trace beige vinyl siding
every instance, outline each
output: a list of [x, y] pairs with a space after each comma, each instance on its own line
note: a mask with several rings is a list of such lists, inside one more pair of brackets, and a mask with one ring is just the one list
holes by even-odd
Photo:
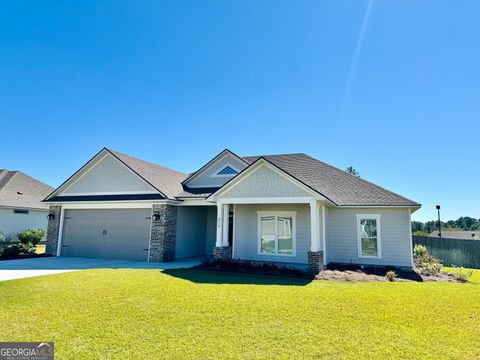
[[312, 196], [298, 186], [265, 165], [260, 165], [254, 172], [221, 195], [220, 198], [244, 198], [267, 197], [305, 197]]
[[[383, 208], [371, 209], [366, 209], [362, 208], [354, 209], [328, 208], [326, 221], [327, 225], [326, 229], [327, 233], [327, 262], [349, 263], [375, 265], [386, 265], [411, 267], [411, 248], [409, 214], [408, 209], [387, 209]], [[381, 247], [382, 259], [364, 258], [358, 258], [357, 223], [356, 214], [380, 214], [381, 234]]]
[[229, 176], [214, 176], [228, 164], [232, 166], [240, 172], [247, 166], [247, 164], [232, 156], [228, 154], [223, 157], [219, 159], [214, 163], [204, 170], [193, 179], [187, 183], [188, 186], [194, 188], [199, 188], [220, 187], [230, 180], [235, 175]]
[[87, 195], [93, 193], [117, 193], [148, 192], [153, 193], [157, 192], [156, 190], [111, 155], [107, 155], [97, 163], [89, 170], [82, 175], [69, 187], [58, 195], [83, 194]]
[[[309, 205], [297, 204], [276, 204], [274, 205], [235, 205], [234, 247], [234, 258], [243, 260], [266, 261], [307, 264], [307, 253], [310, 249], [310, 210]], [[258, 211], [296, 211], [296, 220], [295, 229], [296, 235], [295, 256], [261, 255], [257, 254], [258, 250]]]

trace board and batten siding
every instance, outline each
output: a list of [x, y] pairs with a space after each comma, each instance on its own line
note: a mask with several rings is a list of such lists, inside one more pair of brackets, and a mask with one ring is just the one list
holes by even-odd
[[61, 193], [64, 195], [98, 193], [109, 193], [156, 192], [156, 190], [112, 156], [107, 155], [97, 163], [88, 171], [82, 175], [70, 186]]
[[[406, 267], [411, 267], [411, 246], [409, 213], [409, 209], [387, 209], [383, 208], [369, 209], [362, 208], [354, 209], [329, 208], [326, 214], [326, 232], [327, 262], [348, 263], [371, 265], [386, 265]], [[358, 257], [357, 222], [356, 214], [380, 214], [381, 238], [381, 249], [382, 259], [364, 258]]]
[[198, 176], [188, 182], [188, 186], [194, 188], [201, 188], [220, 187], [230, 180], [234, 175], [228, 176], [215, 176], [218, 172], [224, 168], [228, 164], [232, 166], [240, 172], [247, 166], [247, 164], [232, 156], [228, 154], [213, 163], [208, 168], [203, 170], [201, 174], [198, 174]]
[[[310, 249], [311, 240], [310, 237], [310, 209], [308, 204], [275, 204], [269, 205], [265, 204], [251, 205], [240, 205], [236, 204], [235, 209], [234, 244], [233, 255], [235, 259], [259, 261], [294, 263], [307, 264], [307, 253]], [[295, 248], [296, 256], [258, 255], [258, 243], [259, 239], [258, 228], [258, 211], [296, 211], [295, 234], [296, 244]]]
[[176, 250], [175, 258], [184, 258], [188, 257], [201, 256], [206, 254], [206, 239], [207, 231], [206, 227], [207, 221], [208, 207], [194, 206], [179, 206], [177, 210]]
[[18, 241], [17, 233], [23, 230], [31, 228], [36, 229], [47, 229], [47, 218], [48, 210], [41, 211], [37, 210], [29, 210], [29, 213], [27, 214], [14, 213], [14, 209], [7, 208], [9, 209], [0, 209], [0, 231], [3, 232], [5, 238], [14, 241]]
[[305, 197], [312, 196], [292, 182], [271, 169], [265, 165], [261, 165], [254, 172], [234, 186], [220, 195], [220, 198], [244, 198], [267, 197]]

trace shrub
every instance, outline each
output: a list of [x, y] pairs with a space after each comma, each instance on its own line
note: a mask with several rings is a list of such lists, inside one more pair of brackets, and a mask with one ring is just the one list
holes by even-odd
[[465, 269], [462, 267], [456, 267], [454, 266], [453, 270], [449, 272], [452, 275], [459, 281], [462, 282], [467, 282], [469, 278], [473, 275], [474, 271], [470, 269]]
[[425, 237], [429, 236], [429, 233], [426, 232], [421, 230], [418, 230], [414, 232], [413, 235], [416, 236], [421, 236]]
[[421, 274], [429, 276], [431, 275], [438, 274], [441, 270], [443, 266], [439, 259], [436, 258], [429, 253], [428, 252], [426, 247], [422, 245], [416, 244], [413, 251], [414, 257], [414, 261], [415, 265], [418, 269]]
[[20, 242], [25, 245], [29, 244], [34, 247], [45, 237], [46, 233], [47, 232], [43, 229], [25, 229], [17, 234], [17, 236]]
[[417, 244], [414, 246], [413, 253], [414, 257], [419, 257], [424, 255], [428, 253], [427, 248], [423, 245]]
[[397, 276], [397, 274], [393, 271], [388, 271], [386, 274], [386, 276], [387, 280], [391, 282], [395, 281], [395, 279]]
[[20, 250], [19, 245], [21, 244], [13, 243], [8, 243], [6, 242], [2, 244], [2, 252], [1, 256], [4, 257], [16, 257], [20, 255]]

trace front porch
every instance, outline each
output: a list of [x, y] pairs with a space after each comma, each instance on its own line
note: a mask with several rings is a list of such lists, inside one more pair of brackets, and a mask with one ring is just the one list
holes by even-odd
[[[299, 267], [308, 266], [308, 270], [313, 273], [317, 273], [326, 265], [325, 256], [325, 247], [326, 233], [325, 224], [326, 210], [325, 203], [309, 197], [303, 198], [253, 198], [221, 199], [217, 200], [217, 216], [216, 239], [214, 251], [214, 258], [225, 260], [229, 259], [271, 262], [289, 264]], [[233, 210], [233, 221], [229, 221]]]

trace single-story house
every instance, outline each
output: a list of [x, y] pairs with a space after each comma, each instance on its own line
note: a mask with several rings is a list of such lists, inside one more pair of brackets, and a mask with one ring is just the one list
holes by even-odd
[[47, 252], [58, 256], [77, 256], [163, 262], [176, 259], [200, 256], [212, 256], [218, 259], [236, 259], [308, 265], [311, 271], [317, 271], [329, 262], [411, 267], [413, 263], [411, 237], [411, 214], [422, 205], [304, 154], [293, 154], [241, 157], [226, 149], [193, 173], [187, 174], [141, 160], [110, 149], [104, 148], [44, 200], [50, 207], [47, 241]]
[[[443, 228], [441, 232], [442, 238], [456, 239], [471, 240], [480, 240], [480, 231], [473, 231], [451, 230], [443, 230]], [[439, 237], [439, 233], [438, 229], [429, 234], [429, 237], [434, 237], [438, 238]]]
[[19, 171], [12, 171], [1, 169], [0, 172], [0, 230], [3, 234], [3, 240], [17, 241], [17, 233], [28, 228], [43, 229], [47, 229], [47, 216], [49, 209], [49, 205], [41, 201], [55, 189]]

